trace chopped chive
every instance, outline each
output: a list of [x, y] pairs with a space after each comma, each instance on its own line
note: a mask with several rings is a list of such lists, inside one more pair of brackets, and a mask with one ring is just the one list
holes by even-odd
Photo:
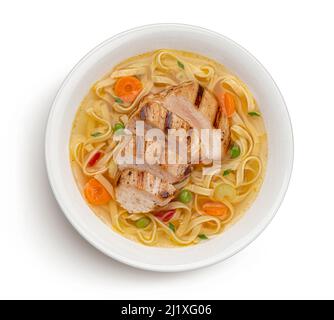
[[204, 234], [199, 234], [198, 237], [202, 240], [208, 240], [208, 237]]
[[237, 158], [239, 156], [241, 151], [240, 152], [240, 147], [236, 144], [234, 144], [230, 150], [230, 155], [232, 159]]
[[232, 171], [233, 170], [228, 169], [223, 172], [223, 176], [225, 176], [229, 175]]
[[149, 219], [145, 217], [144, 217], [140, 219], [135, 222], [135, 224], [137, 228], [141, 228], [142, 229], [147, 227], [150, 223], [150, 219]]
[[97, 137], [103, 134], [100, 132], [94, 132], [90, 134], [92, 135], [90, 136]]
[[173, 231], [174, 232], [175, 232], [175, 228], [174, 224], [170, 222], [168, 225], [169, 229]]
[[183, 63], [179, 61], [177, 61], [178, 66], [182, 69], [184, 69], [185, 68]]
[[116, 103], [120, 103], [121, 104], [125, 102], [120, 98], [118, 97], [113, 97]]
[[260, 117], [261, 115], [257, 112], [249, 112], [248, 115], [253, 116], [255, 116]]
[[124, 129], [126, 127], [121, 123], [116, 123], [113, 129], [114, 132], [116, 132], [116, 131]]

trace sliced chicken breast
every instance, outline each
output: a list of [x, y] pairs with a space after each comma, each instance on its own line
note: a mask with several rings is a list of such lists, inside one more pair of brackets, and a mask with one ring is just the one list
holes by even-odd
[[207, 90], [204, 90], [198, 109], [210, 122], [213, 125], [219, 107], [216, 99], [212, 93]]
[[221, 129], [221, 133], [222, 137], [221, 136], [222, 144], [222, 152], [226, 153], [229, 146], [230, 140], [230, 125], [228, 117], [222, 112], [221, 108], [218, 108], [218, 111], [215, 117], [214, 123], [214, 127], [220, 129]]
[[141, 106], [139, 110], [130, 120], [128, 124], [128, 129], [134, 131], [136, 121], [145, 121], [146, 125], [150, 127], [154, 127], [166, 132], [169, 129], [177, 129], [182, 128], [187, 130], [191, 127], [187, 122], [180, 117], [173, 113], [168, 111], [161, 102], [162, 101], [153, 100], [148, 102]]
[[[212, 93], [195, 82], [187, 82], [178, 86], [167, 89], [157, 94], [150, 94], [143, 98], [139, 105], [138, 110], [134, 116], [130, 120], [127, 127], [134, 133], [136, 121], [140, 120], [145, 121], [145, 126], [158, 128], [166, 132], [169, 129], [177, 129], [182, 128], [187, 131], [192, 127], [196, 127], [203, 126], [203, 121], [197, 125], [193, 124], [193, 125], [178, 115], [170, 111], [166, 107], [170, 101], [172, 96], [181, 97], [186, 99], [203, 115], [204, 115], [213, 128], [217, 128], [222, 130], [222, 152], [225, 153], [228, 147], [230, 136], [228, 119], [220, 107], [215, 97]], [[196, 117], [193, 117], [193, 122], [196, 122]], [[191, 113], [187, 109], [185, 113]]]
[[140, 213], [149, 212], [160, 206], [163, 206], [170, 202], [176, 190], [173, 185], [163, 181], [162, 179], [149, 173], [136, 170], [124, 170], [121, 175], [119, 181], [118, 186], [116, 189], [116, 198], [120, 205], [130, 213]]
[[137, 154], [136, 144], [128, 144], [125, 148], [123, 153], [132, 154], [134, 159], [138, 157], [144, 156], [143, 161], [144, 163], [140, 164], [133, 161], [133, 163], [126, 163], [120, 164], [118, 168], [121, 170], [130, 169], [134, 169], [145, 172], [148, 172], [155, 176], [156, 176], [169, 183], [176, 183], [186, 178], [191, 172], [191, 166], [188, 164], [168, 164], [167, 146], [166, 148], [161, 147], [161, 157], [155, 157], [161, 159], [155, 163], [151, 161], [155, 155], [149, 154], [152, 153], [149, 149], [153, 142], [146, 141], [142, 150], [142, 154]]

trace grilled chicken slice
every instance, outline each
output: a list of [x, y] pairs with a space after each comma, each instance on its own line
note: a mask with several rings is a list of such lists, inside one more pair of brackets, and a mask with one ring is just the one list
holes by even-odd
[[[161, 147], [161, 152], [160, 161], [157, 161], [157, 163], [150, 162], [148, 158], [153, 159], [154, 155], [150, 154], [153, 152], [148, 149], [152, 146], [153, 142], [149, 141], [145, 141], [143, 153], [146, 157], [144, 163], [140, 164], [136, 163], [128, 163], [120, 164], [118, 168], [121, 170], [130, 169], [134, 169], [145, 172], [148, 172], [155, 176], [156, 176], [169, 183], [176, 183], [186, 178], [191, 172], [191, 166], [188, 164], [168, 164], [168, 159], [167, 148]], [[124, 154], [133, 154], [134, 160], [137, 156], [137, 150], [135, 142], [134, 144], [129, 143], [124, 149]], [[138, 158], [140, 155], [138, 153]]]
[[[169, 89], [169, 93], [168, 91], [167, 94], [173, 94], [176, 96], [181, 96], [185, 98], [190, 102], [195, 105], [197, 100], [201, 101], [201, 96], [203, 93], [203, 89], [198, 83], [194, 82], [187, 82], [185, 83], [180, 85], [173, 88]], [[198, 89], [201, 88], [200, 90]]]
[[164, 131], [171, 129], [176, 129], [183, 128], [187, 131], [191, 126], [183, 119], [174, 113], [170, 112], [163, 106], [163, 102], [168, 96], [173, 95], [187, 99], [190, 103], [194, 104], [197, 98], [199, 86], [196, 82], [188, 82], [187, 83], [174, 87], [169, 88], [157, 94], [150, 94], [143, 98], [140, 103], [138, 108], [138, 112], [133, 116], [128, 125], [129, 130], [135, 128], [135, 122], [139, 120], [145, 121], [149, 125], [153, 127], [158, 128]]
[[222, 110], [213, 94], [207, 90], [204, 90], [201, 100], [198, 107], [202, 114], [209, 120], [213, 127], [217, 129], [221, 129], [222, 137], [222, 152], [225, 153], [229, 145], [230, 135], [230, 126], [228, 118]]
[[129, 130], [134, 132], [135, 128], [136, 121], [145, 121], [146, 126], [157, 128], [165, 132], [169, 129], [178, 129], [182, 128], [187, 130], [191, 127], [187, 122], [180, 117], [174, 113], [170, 112], [165, 108], [162, 105], [160, 101], [154, 101], [154, 100], [141, 105], [139, 110], [130, 120], [127, 127]]
[[[131, 131], [135, 133], [135, 129], [136, 121], [140, 120], [145, 122], [148, 127], [153, 127], [158, 128], [166, 132], [169, 129], [177, 129], [182, 128], [188, 131], [191, 127], [195, 127], [199, 129], [199, 126], [203, 126], [203, 121], [197, 125], [189, 123], [185, 119], [167, 109], [168, 102], [173, 96], [185, 98], [189, 102], [204, 116], [204, 120], [208, 120], [212, 127], [222, 130], [222, 150], [224, 154], [228, 148], [230, 136], [229, 121], [219, 105], [215, 97], [212, 93], [195, 82], [187, 82], [176, 87], [172, 87], [157, 94], [150, 94], [143, 98], [139, 105], [137, 113], [130, 119], [127, 128]], [[183, 114], [187, 113], [191, 114], [191, 111], [186, 110]]]
[[214, 127], [218, 129], [221, 129], [222, 152], [226, 153], [227, 150], [229, 146], [230, 140], [230, 123], [228, 118], [222, 110], [221, 108], [218, 108], [218, 110], [215, 117], [214, 123]]
[[219, 107], [216, 99], [212, 93], [207, 90], [204, 90], [200, 103], [198, 107], [199, 111], [209, 120], [212, 125], [214, 125], [215, 118]]
[[140, 164], [125, 164], [119, 166], [119, 170], [131, 169], [149, 173], [169, 183], [173, 184], [178, 182], [188, 177], [192, 170], [191, 166], [187, 164], [158, 165]]
[[121, 175], [118, 186], [116, 189], [116, 198], [120, 205], [130, 213], [150, 212], [159, 206], [163, 206], [170, 202], [176, 190], [173, 185], [163, 181], [162, 179], [151, 174], [150, 173], [136, 170], [124, 170]]

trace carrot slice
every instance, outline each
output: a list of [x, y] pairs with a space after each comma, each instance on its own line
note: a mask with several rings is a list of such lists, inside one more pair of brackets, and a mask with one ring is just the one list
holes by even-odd
[[87, 200], [90, 204], [97, 205], [101, 205], [106, 204], [111, 200], [111, 196], [105, 188], [99, 181], [94, 178], [93, 178], [89, 180], [85, 186], [84, 191], [85, 196]]
[[235, 103], [233, 95], [227, 92], [224, 95], [224, 103], [227, 116], [227, 117], [231, 117], [235, 111]]
[[228, 210], [229, 210], [227, 206], [220, 202], [215, 202], [211, 201], [213, 202], [207, 202], [203, 204], [202, 208], [205, 213], [209, 215], [216, 216], [225, 216], [228, 214]]
[[218, 100], [221, 108], [222, 108], [225, 113], [227, 117], [231, 117], [234, 113], [236, 109], [235, 106], [235, 102], [234, 98], [232, 94], [228, 92], [225, 92], [218, 96]]
[[121, 99], [125, 102], [129, 102], [129, 103], [133, 102], [142, 89], [142, 83], [136, 77], [132, 76], [126, 76], [128, 77], [123, 77], [118, 79], [115, 84], [114, 89], [115, 94]]

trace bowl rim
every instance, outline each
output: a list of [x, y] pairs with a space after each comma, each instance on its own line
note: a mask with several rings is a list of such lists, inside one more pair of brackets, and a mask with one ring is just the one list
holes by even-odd
[[[45, 130], [44, 153], [48, 179], [55, 198], [63, 213], [68, 220], [81, 236], [93, 246], [106, 255], [120, 262], [133, 267], [151, 271], [166, 272], [176, 272], [199, 269], [228, 259], [242, 250], [252, 243], [264, 231], [274, 218], [286, 195], [292, 174], [294, 161], [294, 139], [291, 118], [283, 96], [278, 86], [270, 74], [260, 61], [255, 57], [246, 49], [226, 36], [214, 31], [194, 25], [178, 23], [156, 23], [144, 25], [126, 30], [111, 37], [100, 43], [81, 58], [70, 71], [62, 82], [50, 108]], [[232, 253], [225, 255], [216, 255], [211, 258], [181, 265], [170, 265], [166, 266], [143, 263], [106, 250], [101, 243], [95, 241], [94, 237], [89, 235], [75, 220], [62, 202], [61, 197], [55, 185], [55, 178], [50, 168], [48, 151], [50, 136], [50, 129], [53, 119], [58, 101], [64, 89], [78, 68], [91, 56], [97, 51], [109, 43], [128, 34], [153, 28], [162, 28], [164, 27], [174, 27], [206, 33], [228, 42], [242, 51], [252, 59], [272, 81], [272, 84], [278, 92], [282, 102], [282, 107], [287, 116], [289, 130], [288, 134], [289, 138], [290, 148], [289, 160], [287, 170], [284, 181], [282, 182], [281, 193], [278, 199], [276, 207], [274, 208], [266, 221], [252, 231], [251, 237], [247, 238], [242, 245], [235, 249]]]

